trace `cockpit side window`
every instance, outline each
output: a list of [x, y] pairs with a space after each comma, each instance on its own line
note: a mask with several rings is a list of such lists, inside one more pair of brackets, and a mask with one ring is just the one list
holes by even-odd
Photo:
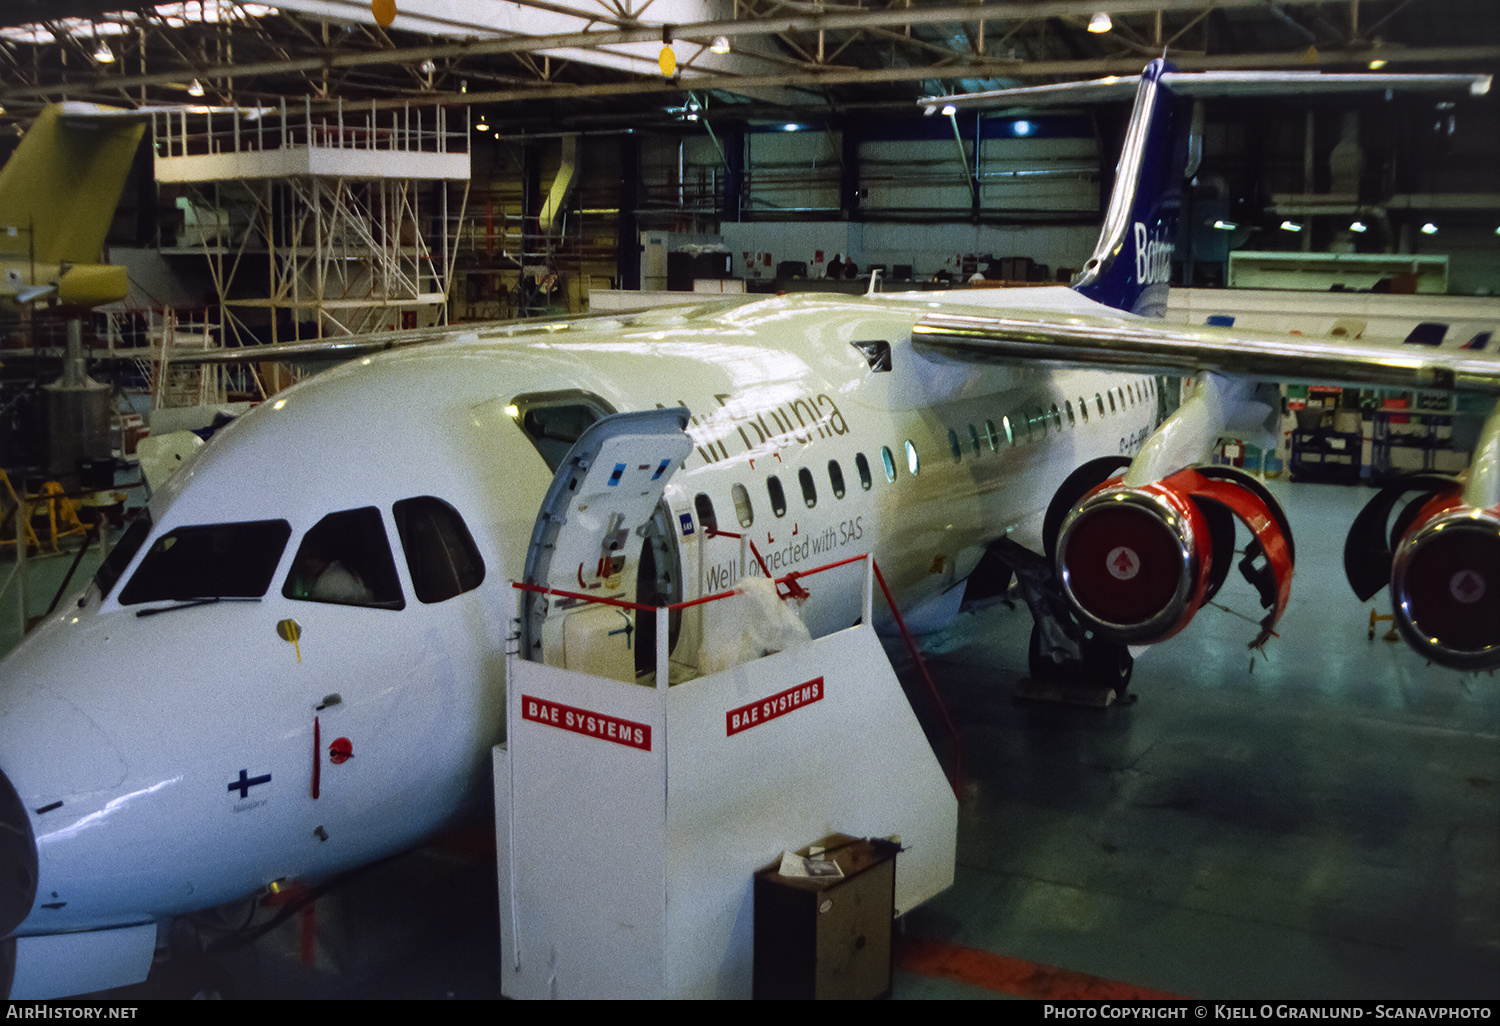
[[324, 517], [304, 536], [282, 592], [287, 599], [402, 610], [405, 605], [385, 529], [378, 510], [374, 506], [334, 512]]
[[152, 519], [148, 510], [143, 507], [95, 572], [94, 581], [100, 592], [101, 600], [109, 594], [139, 550], [149, 533], [152, 525]]
[[141, 564], [122, 590], [119, 602], [123, 605], [165, 600], [181, 601], [218, 598], [259, 598], [267, 592], [292, 529], [286, 520], [266, 520], [175, 528], [155, 540]]
[[397, 501], [393, 507], [393, 514], [417, 599], [426, 604], [438, 603], [478, 587], [485, 577], [484, 563], [470, 533], [458, 512], [442, 500], [428, 495]]

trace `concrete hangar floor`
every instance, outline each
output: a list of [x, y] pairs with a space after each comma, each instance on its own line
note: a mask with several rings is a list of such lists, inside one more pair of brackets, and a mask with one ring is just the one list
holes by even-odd
[[[898, 946], [893, 996], [906, 999], [1173, 995], [1225, 999], [1324, 998], [1500, 998], [1500, 680], [1429, 667], [1402, 644], [1366, 639], [1370, 606], [1358, 603], [1341, 577], [1343, 532], [1370, 492], [1368, 488], [1271, 481], [1291, 517], [1300, 556], [1291, 605], [1264, 657], [1249, 654], [1250, 623], [1209, 608], [1182, 634], [1136, 661], [1133, 705], [1099, 710], [1016, 702], [1012, 686], [1024, 672], [1029, 615], [997, 604], [924, 641], [929, 664], [962, 734], [966, 757], [955, 887], [905, 917]], [[492, 836], [481, 826], [360, 872], [251, 942], [216, 954], [225, 990], [242, 998], [498, 998], [498, 936]], [[1247, 612], [1254, 607], [1236, 574], [1223, 601]], [[898, 645], [891, 656], [914, 693], [915, 675]], [[157, 980], [113, 996], [150, 996]]]

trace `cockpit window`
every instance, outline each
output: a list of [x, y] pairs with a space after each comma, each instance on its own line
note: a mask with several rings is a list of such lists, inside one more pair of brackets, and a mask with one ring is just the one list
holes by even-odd
[[385, 529], [379, 511], [373, 506], [331, 513], [322, 519], [304, 536], [282, 593], [286, 598], [304, 601], [394, 609], [402, 609], [405, 605]]
[[393, 514], [417, 598], [425, 604], [438, 603], [478, 587], [485, 577], [484, 562], [460, 514], [442, 500], [427, 495], [397, 501], [393, 507]]
[[93, 579], [100, 592], [100, 599], [107, 597], [143, 544], [151, 529], [152, 521], [149, 511], [143, 507], [98, 568]]
[[292, 529], [285, 520], [266, 520], [175, 528], [157, 539], [122, 591], [119, 602], [124, 605], [163, 600], [183, 601], [210, 598], [259, 598], [267, 592]]

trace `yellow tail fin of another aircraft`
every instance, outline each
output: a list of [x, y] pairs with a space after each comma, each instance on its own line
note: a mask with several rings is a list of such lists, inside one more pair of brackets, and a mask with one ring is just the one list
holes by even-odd
[[107, 268], [97, 263], [145, 125], [134, 113], [84, 103], [65, 103], [44, 108], [0, 173], [0, 263], [6, 279], [0, 285], [0, 297], [22, 302], [48, 295], [56, 288], [62, 301], [90, 305], [124, 298], [124, 269]]

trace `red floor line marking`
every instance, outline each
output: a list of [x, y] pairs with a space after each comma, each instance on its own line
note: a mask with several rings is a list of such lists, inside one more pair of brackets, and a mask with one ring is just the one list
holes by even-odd
[[1188, 1000], [1182, 996], [1153, 990], [1061, 968], [1039, 964], [937, 941], [918, 938], [903, 938], [897, 943], [896, 968], [922, 975], [939, 977], [1018, 997], [1045, 1000]]

